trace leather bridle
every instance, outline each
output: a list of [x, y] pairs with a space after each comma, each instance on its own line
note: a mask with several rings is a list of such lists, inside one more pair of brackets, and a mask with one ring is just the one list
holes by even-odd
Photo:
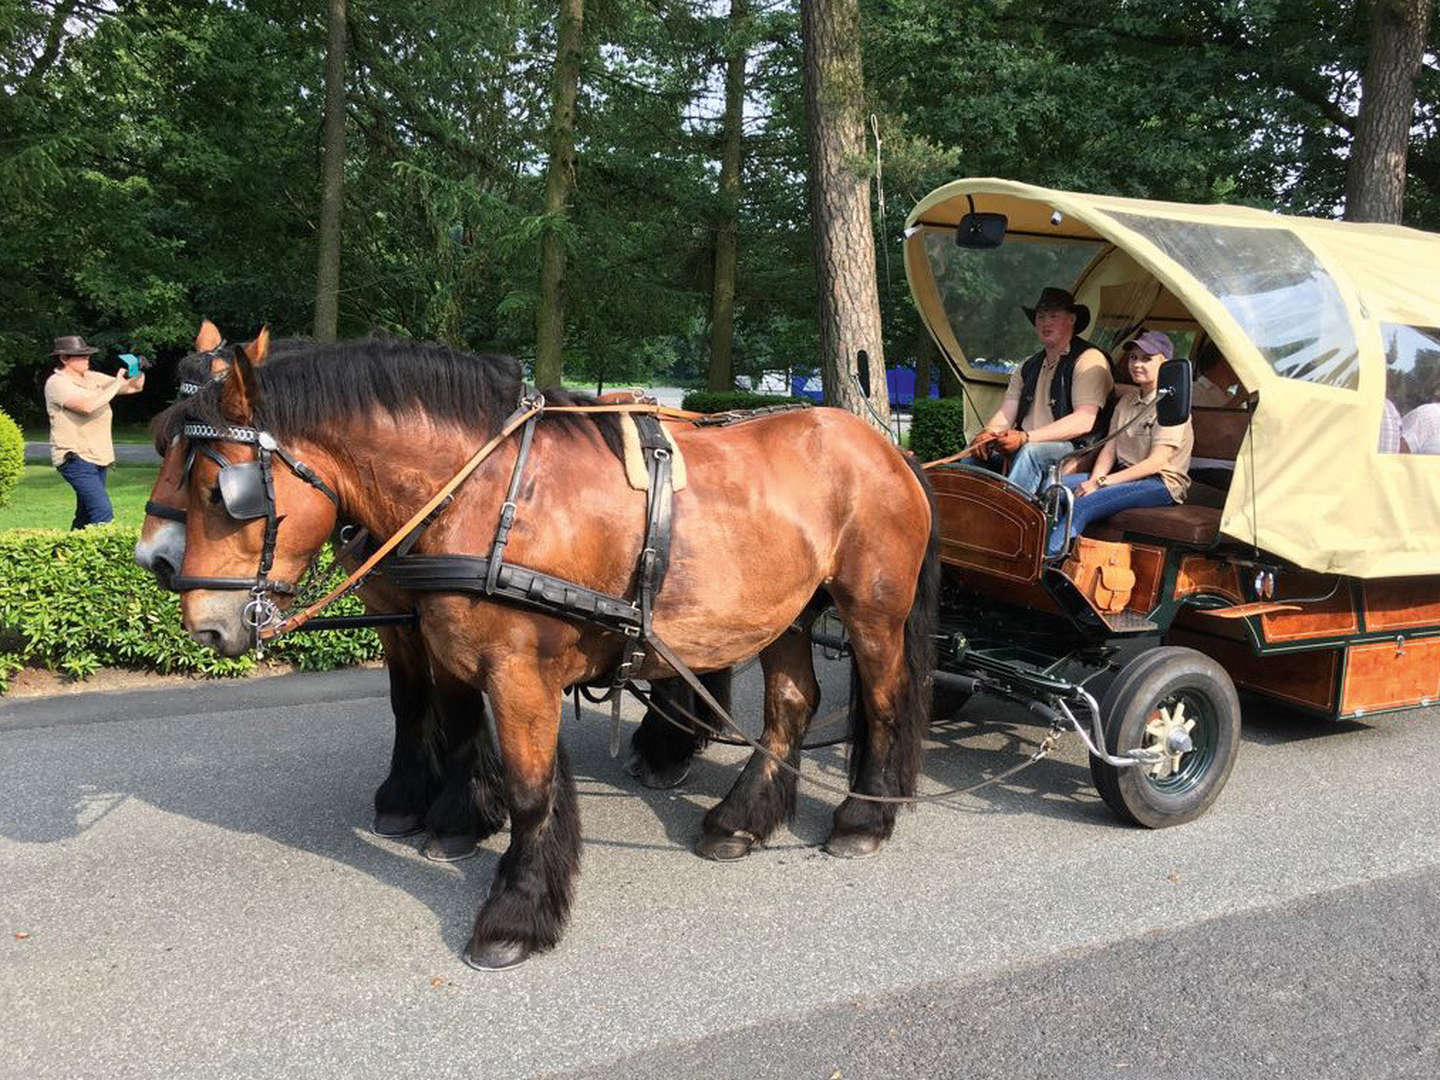
[[[235, 426], [217, 427], [199, 423], [185, 424], [183, 434], [190, 443], [181, 482], [186, 483], [197, 454], [203, 454], [220, 465], [219, 490], [227, 513], [238, 522], [265, 518], [265, 535], [255, 578], [176, 575], [173, 587], [178, 593], [193, 590], [250, 591], [251, 597], [243, 612], [244, 622], [256, 633], [280, 620], [280, 612], [272, 598], [272, 594], [295, 595], [298, 583], [271, 578], [280, 520], [275, 495], [273, 458], [277, 458], [299, 478], [325, 495], [339, 511], [339, 496], [311, 468], [281, 448], [272, 433], [259, 428]], [[257, 458], [254, 462], [233, 463], [207, 443], [229, 442], [255, 446]]]

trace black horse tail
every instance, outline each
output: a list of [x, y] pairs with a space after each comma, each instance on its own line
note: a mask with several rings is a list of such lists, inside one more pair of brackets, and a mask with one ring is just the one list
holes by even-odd
[[[905, 461], [925, 493], [930, 513], [930, 532], [917, 580], [914, 599], [904, 626], [903, 656], [906, 672], [896, 711], [894, 742], [882, 766], [884, 794], [905, 797], [914, 795], [923, 757], [924, 741], [931, 718], [936, 651], [935, 638], [939, 621], [940, 566], [938, 513], [934, 491], [919, 464], [911, 455], [905, 455]], [[861, 692], [858, 668], [852, 661], [850, 704], [851, 737], [850, 780], [853, 790], [868, 767], [868, 719]], [[876, 804], [886, 835], [893, 826], [896, 804]]]

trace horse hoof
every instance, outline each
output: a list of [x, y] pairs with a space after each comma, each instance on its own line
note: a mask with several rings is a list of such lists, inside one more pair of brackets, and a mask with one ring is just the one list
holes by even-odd
[[376, 835], [393, 838], [407, 837], [423, 831], [425, 826], [422, 815], [407, 813], [377, 813], [374, 820], [373, 831]]
[[822, 848], [829, 855], [841, 858], [854, 859], [868, 858], [878, 854], [883, 844], [882, 839], [872, 834], [864, 833], [847, 833], [830, 836]]
[[705, 859], [723, 862], [740, 860], [747, 856], [758, 842], [758, 838], [749, 833], [741, 832], [733, 834], [703, 834], [695, 846], [696, 853]]
[[527, 960], [533, 951], [529, 946], [519, 942], [502, 941], [487, 943], [478, 947], [471, 945], [463, 955], [464, 962], [474, 969], [484, 971], [499, 971], [515, 967]]
[[424, 845], [422, 851], [423, 856], [429, 860], [443, 862], [455, 862], [474, 856], [478, 851], [478, 841], [474, 835], [452, 834], [432, 836]]
[[627, 764], [627, 772], [646, 788], [656, 790], [667, 790], [679, 785], [689, 776], [692, 762], [686, 761], [659, 767], [652, 767], [637, 754], [632, 754]]

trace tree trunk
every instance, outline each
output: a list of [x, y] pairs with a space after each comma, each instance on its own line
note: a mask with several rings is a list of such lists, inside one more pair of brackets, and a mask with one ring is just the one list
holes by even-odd
[[[819, 330], [826, 403], [844, 407], [888, 429], [889, 413], [869, 195], [869, 177], [855, 165], [864, 159], [863, 91], [858, 0], [801, 0], [807, 142], [810, 160], [809, 199], [819, 297]], [[869, 354], [870, 390], [868, 407], [855, 380], [860, 353]]]
[[740, 197], [746, 55], [745, 37], [749, 16], [749, 0], [731, 0], [730, 21], [730, 47], [727, 54], [725, 111], [722, 127], [722, 146], [718, 209], [715, 232], [715, 250], [711, 316], [711, 351], [707, 387], [713, 391], [733, 390], [733, 328], [737, 267], [738, 210]]
[[322, 198], [318, 243], [317, 280], [314, 328], [315, 337], [322, 341], [336, 339], [338, 327], [338, 301], [340, 266], [341, 218], [345, 154], [346, 26], [347, 21], [346, 0], [329, 0], [325, 114], [323, 139]]
[[534, 377], [537, 388], [560, 386], [562, 377], [562, 352], [564, 340], [566, 252], [564, 238], [558, 224], [565, 219], [575, 180], [575, 152], [574, 143], [575, 111], [581, 60], [584, 0], [560, 0], [557, 57], [552, 93], [551, 154], [547, 169], [544, 213], [549, 220], [541, 240], [541, 268]]
[[1401, 223], [1410, 131], [1415, 103], [1415, 86], [1435, 0], [1371, 0], [1371, 30], [1359, 109], [1348, 165], [1345, 220]]

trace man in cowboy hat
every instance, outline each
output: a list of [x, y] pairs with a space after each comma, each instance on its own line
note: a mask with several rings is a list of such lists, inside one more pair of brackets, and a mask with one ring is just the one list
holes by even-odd
[[1074, 449], [1093, 429], [1113, 387], [1113, 378], [1105, 354], [1079, 334], [1091, 320], [1088, 307], [1076, 303], [1070, 291], [1046, 286], [1033, 307], [1021, 307], [1034, 328], [1043, 348], [1023, 362], [1012, 375], [1000, 408], [971, 443], [983, 452], [997, 450], [1012, 455], [1008, 480], [1032, 493], [1040, 488], [1049, 467]]
[[97, 351], [76, 334], [55, 338], [52, 354], [58, 366], [45, 383], [44, 396], [50, 422], [52, 462], [76, 492], [76, 510], [71, 529], [113, 520], [113, 511], [105, 486], [107, 468], [115, 461], [111, 432], [111, 398], [140, 392], [144, 385], [144, 374], [129, 379], [123, 366], [115, 377], [90, 370], [90, 357]]

